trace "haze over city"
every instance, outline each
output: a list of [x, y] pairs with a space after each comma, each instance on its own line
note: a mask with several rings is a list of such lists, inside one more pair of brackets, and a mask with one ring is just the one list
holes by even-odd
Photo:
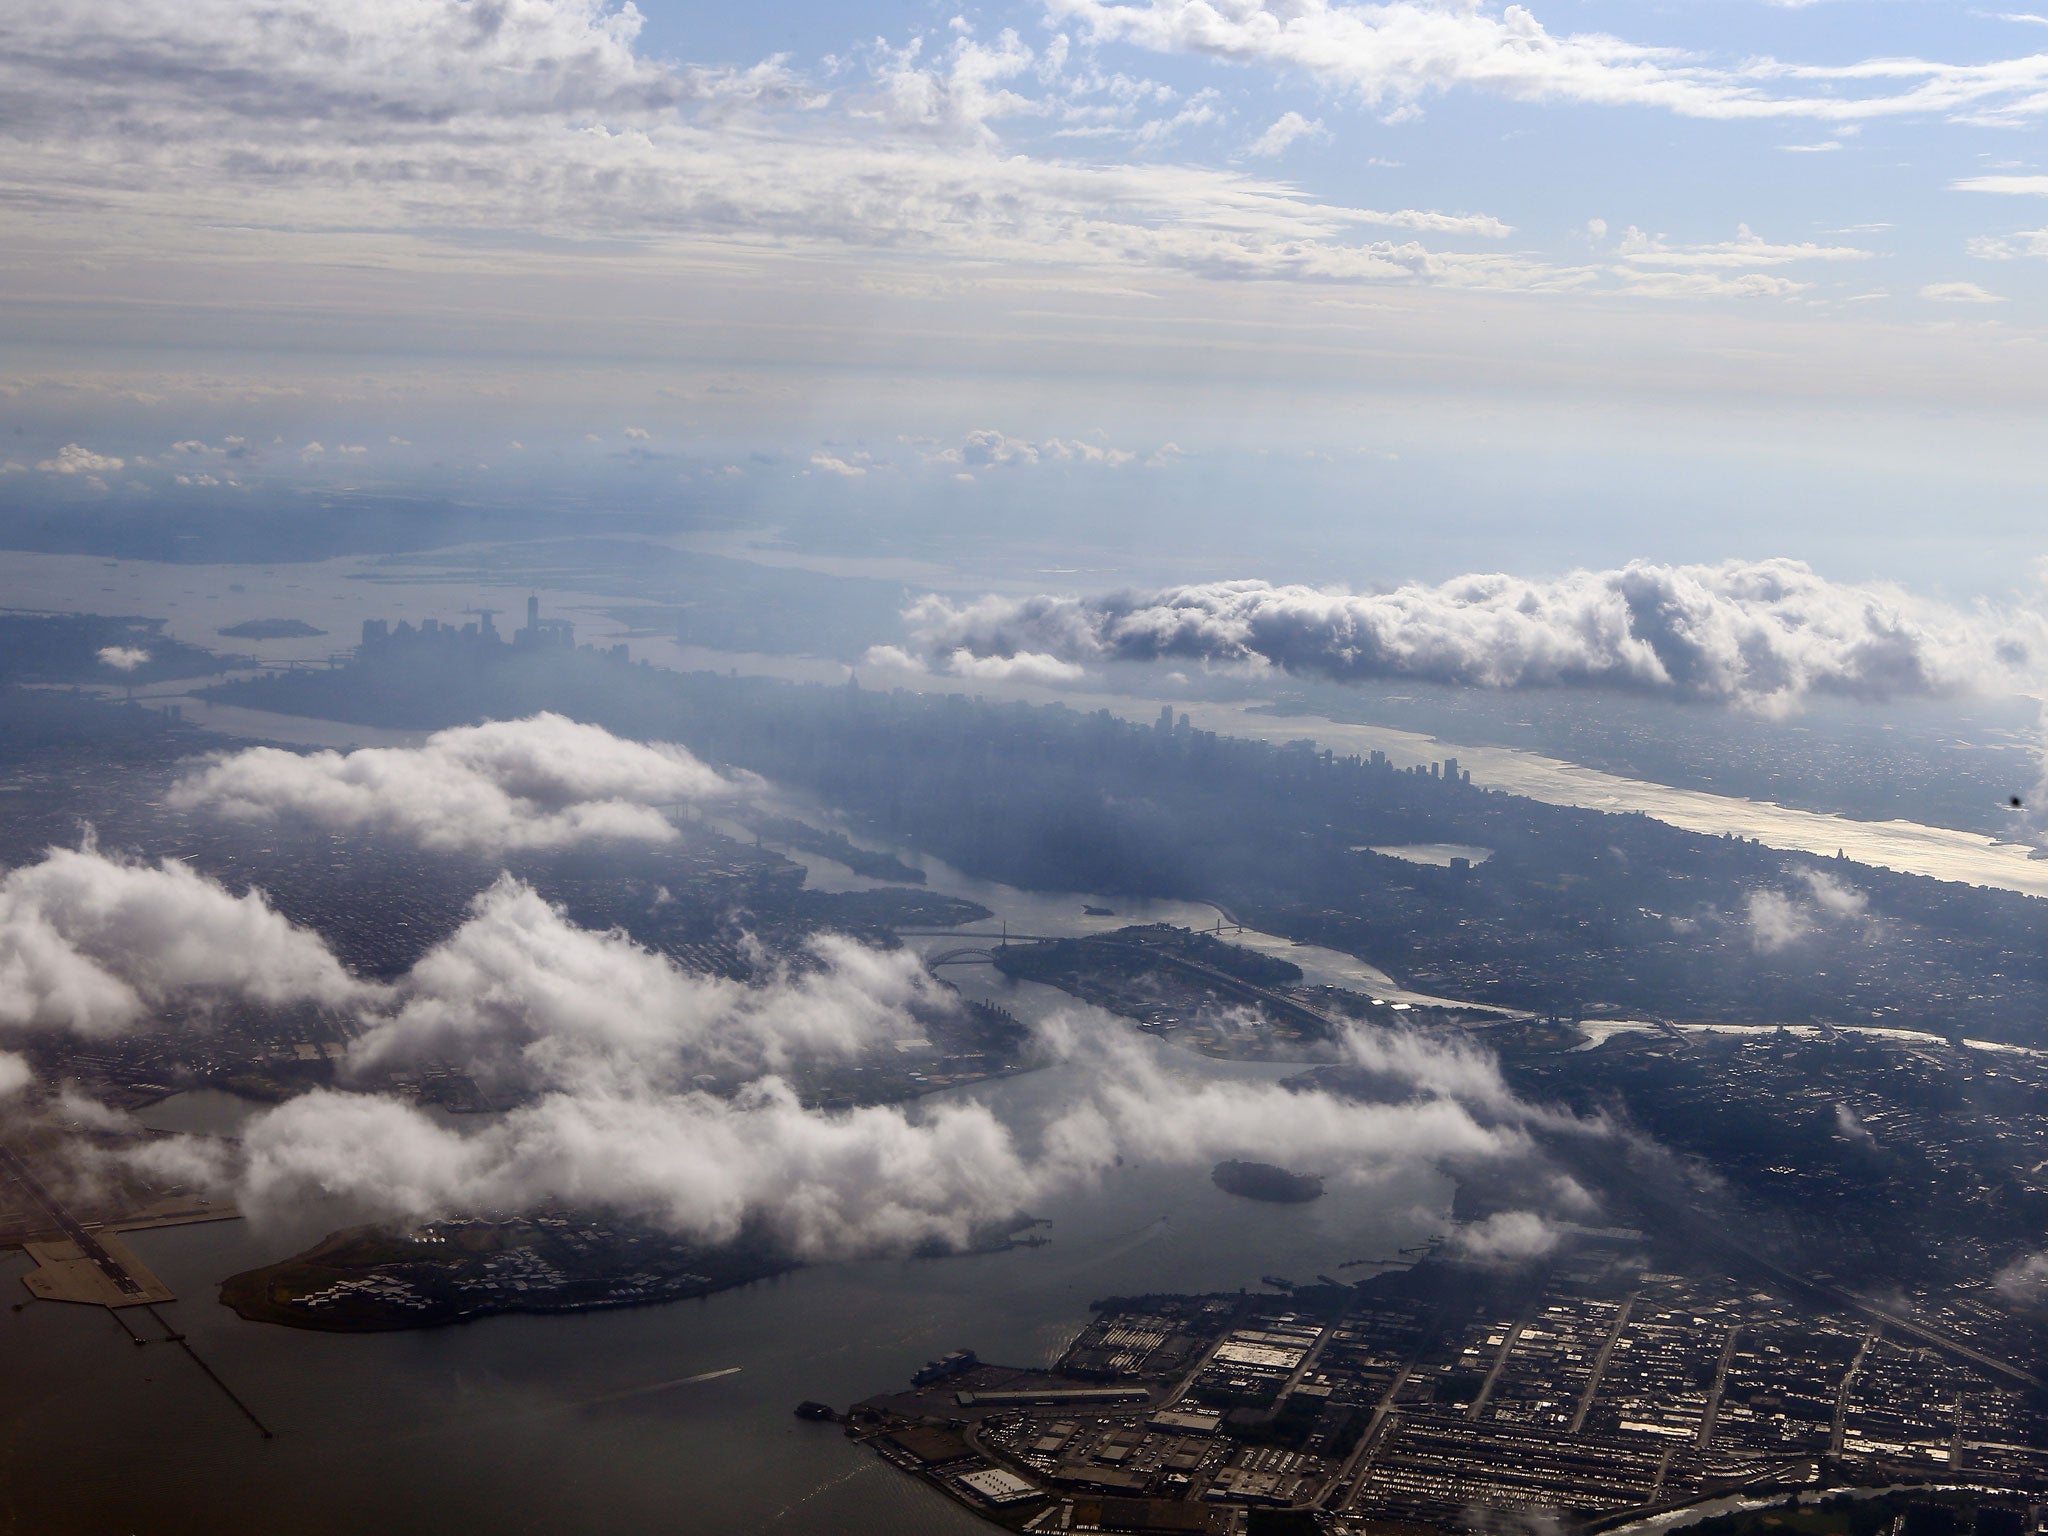
[[1102, 0], [733, 8], [604, 0], [137, 0], [0, 17], [0, 1277], [13, 1403], [0, 1411], [0, 1528], [58, 1532], [266, 1530], [1492, 1532], [2003, 1536], [2048, 1529], [2048, 725], [2048, 548], [2041, 527], [2048, 16], [1906, 0]]

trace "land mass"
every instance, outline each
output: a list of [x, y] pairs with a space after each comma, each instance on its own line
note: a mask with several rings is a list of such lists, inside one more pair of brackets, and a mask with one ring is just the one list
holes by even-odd
[[1212, 1172], [1212, 1181], [1225, 1192], [1242, 1197], [1277, 1203], [1304, 1203], [1320, 1198], [1325, 1191], [1321, 1176], [1297, 1173], [1274, 1165], [1259, 1162], [1229, 1160], [1217, 1163]]
[[325, 635], [326, 631], [294, 618], [266, 618], [246, 621], [219, 629], [216, 633], [225, 637], [256, 640], [294, 638], [310, 638]]
[[[1176, 719], [1145, 727], [1099, 712], [665, 671], [592, 650], [533, 651], [437, 625], [374, 635], [346, 665], [241, 679], [208, 692], [224, 703], [395, 728], [428, 729], [555, 708], [638, 738], [679, 740], [710, 762], [754, 772], [833, 807], [858, 833], [934, 856], [972, 875], [1022, 888], [1220, 902], [1250, 927], [1369, 958], [1411, 990], [1513, 1009], [1572, 1016], [1599, 1009], [1742, 1022], [1820, 1019], [2025, 1042], [2040, 1042], [2048, 980], [2036, 963], [2048, 914], [2040, 900], [1690, 833], [1646, 817], [1543, 804], [1478, 786], [1451, 760], [1410, 770], [1378, 754], [1345, 758], [1301, 740], [1281, 747], [1195, 729]], [[1482, 866], [1439, 870], [1368, 851], [1421, 843], [1472, 845], [1495, 851]], [[1782, 945], [1750, 920], [1790, 902], [1806, 927]]]
[[858, 847], [844, 832], [821, 830], [793, 817], [762, 816], [750, 823], [757, 836], [770, 843], [779, 843], [840, 863], [858, 875], [875, 880], [922, 885], [928, 880], [925, 871], [890, 854]]
[[401, 1233], [370, 1225], [338, 1231], [291, 1259], [229, 1277], [221, 1285], [221, 1300], [245, 1319], [319, 1331], [370, 1332], [437, 1326], [511, 1312], [548, 1313], [656, 1303], [709, 1294], [789, 1271], [797, 1261], [758, 1236], [713, 1248], [690, 1245], [649, 1229], [556, 1214], [509, 1221], [455, 1220], [432, 1223]]

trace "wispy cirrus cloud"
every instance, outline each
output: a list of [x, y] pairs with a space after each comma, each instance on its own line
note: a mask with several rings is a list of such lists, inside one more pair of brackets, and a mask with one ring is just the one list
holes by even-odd
[[2048, 228], [2018, 231], [2006, 237], [1984, 236], [1973, 237], [1967, 242], [1966, 249], [1971, 256], [1987, 260], [2009, 260], [2027, 257], [2048, 257]]
[[1993, 173], [1959, 178], [1950, 183], [1951, 190], [1968, 191], [2013, 196], [2048, 196], [2048, 175], [2030, 174]]
[[[1348, 207], [1232, 170], [1150, 162], [1066, 160], [1012, 153], [998, 141], [998, 125], [1013, 119], [1068, 118], [1092, 99], [1119, 100], [1114, 82], [1069, 66], [1063, 45], [1034, 51], [1014, 35], [869, 50], [848, 78], [808, 79], [780, 57], [748, 67], [669, 64], [640, 51], [638, 14], [587, 0], [509, 0], [484, 10], [446, 0], [378, 0], [341, 22], [309, 0], [256, 8], [249, 0], [144, 1], [115, 26], [100, 8], [65, 2], [0, 22], [0, 88], [10, 100], [0, 189], [49, 204], [58, 225], [157, 217], [194, 229], [257, 208], [303, 232], [487, 228], [586, 242], [600, 234], [646, 242], [741, 241], [797, 247], [851, 246], [1064, 264], [1153, 266], [1209, 274], [1515, 286], [1544, 276], [1541, 262], [1463, 256], [1360, 237], [1361, 228], [1497, 240], [1507, 227], [1487, 214]], [[1161, 124], [1186, 120], [1192, 102], [1160, 100]]]
[[1172, 442], [1148, 451], [1119, 447], [1095, 439], [1050, 437], [1035, 439], [1013, 436], [991, 427], [970, 431], [960, 443], [932, 448], [924, 454], [928, 463], [961, 467], [967, 471], [1061, 464], [1115, 469], [1135, 464], [1156, 468], [1171, 463], [1182, 451]]
[[1934, 302], [1953, 304], [1988, 305], [2006, 302], [2002, 296], [1994, 293], [1973, 282], [1963, 281], [1949, 281], [1924, 285], [1919, 291], [1920, 298]]
[[[1093, 55], [1107, 42], [1288, 62], [1400, 101], [1460, 80], [1629, 79], [1635, 94], [1714, 95], [1707, 68], [1610, 39], [1552, 38], [1519, 8], [1307, 5], [1283, 18], [1244, 1], [1216, 9], [1058, 0], [1055, 18], [1077, 23], [1086, 48], [1060, 33], [1036, 48], [1014, 33], [866, 46], [811, 74], [781, 56], [742, 66], [668, 63], [642, 49], [638, 14], [590, 0], [508, 0], [485, 10], [447, 0], [384, 0], [352, 10], [347, 26], [310, 0], [139, 1], [116, 28], [102, 9], [68, 0], [0, 21], [0, 88], [12, 105], [0, 133], [0, 192], [45, 208], [40, 229], [90, 244], [159, 220], [201, 245], [249, 222], [358, 239], [483, 230], [565, 242], [586, 253], [602, 238], [645, 251], [749, 245], [803, 253], [853, 249], [943, 259], [1190, 274], [1205, 278], [1554, 292], [1667, 289], [1757, 296], [1795, 291], [1785, 282], [1620, 284], [1600, 268], [1499, 247], [1514, 231], [1485, 210], [1364, 205], [1233, 169], [1152, 158], [1188, 127], [1222, 121], [1214, 99], [1104, 67]], [[1002, 134], [1026, 123], [1048, 134], [1114, 134], [1125, 159], [1019, 153]], [[1255, 138], [1252, 154], [1268, 155], [1324, 130], [1291, 111]], [[1606, 99], [1589, 84], [1570, 98]]]
[[1290, 110], [1282, 114], [1248, 146], [1247, 152], [1255, 156], [1268, 157], [1280, 155], [1295, 142], [1306, 139], [1322, 139], [1330, 136], [1319, 118], [1311, 121], [1298, 112]]
[[1416, 0], [1348, 4], [1327, 0], [1047, 0], [1048, 11], [1096, 40], [1292, 71], [1350, 91], [1371, 105], [1399, 110], [1453, 90], [1470, 89], [1525, 101], [1653, 108], [1696, 119], [1843, 122], [1912, 115], [2035, 118], [2048, 110], [2048, 54], [1961, 65], [1911, 58], [1877, 58], [1840, 65], [1804, 65], [1765, 57], [1722, 62], [1673, 47], [1638, 44], [1608, 33], [1552, 33], [1527, 5], [1447, 4]]

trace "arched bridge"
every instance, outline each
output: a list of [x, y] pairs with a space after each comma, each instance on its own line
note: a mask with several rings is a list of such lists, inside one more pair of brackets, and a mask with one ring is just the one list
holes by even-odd
[[929, 969], [935, 970], [943, 965], [967, 963], [992, 964], [995, 959], [994, 951], [987, 948], [963, 947], [948, 950], [926, 957], [925, 963]]

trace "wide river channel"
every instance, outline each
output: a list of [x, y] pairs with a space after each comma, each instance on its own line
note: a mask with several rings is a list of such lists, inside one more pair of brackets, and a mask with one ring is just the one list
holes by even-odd
[[[900, 1384], [926, 1359], [963, 1345], [1002, 1362], [1047, 1363], [1085, 1320], [1091, 1298], [1138, 1291], [1257, 1288], [1267, 1272], [1305, 1279], [1355, 1259], [1386, 1258], [1444, 1228], [1449, 1186], [1430, 1175], [1396, 1186], [1333, 1185], [1322, 1200], [1303, 1206], [1263, 1205], [1222, 1194], [1201, 1169], [1123, 1165], [1098, 1184], [1045, 1206], [1050, 1243], [993, 1254], [822, 1265], [696, 1302], [555, 1317], [506, 1316], [435, 1330], [338, 1337], [243, 1322], [213, 1299], [220, 1279], [288, 1252], [298, 1239], [231, 1221], [132, 1234], [129, 1241], [181, 1297], [162, 1312], [276, 1433], [267, 1443], [173, 1345], [136, 1346], [104, 1310], [42, 1302], [0, 1312], [0, 1353], [10, 1390], [0, 1400], [0, 1533], [87, 1533], [655, 1532], [964, 1533], [989, 1527], [845, 1441], [837, 1427], [798, 1422], [790, 1410], [807, 1397], [844, 1405]], [[980, 1088], [1007, 1118], [1027, 1121], [1065, 1095], [1064, 1066]], [[21, 1254], [0, 1254], [0, 1294], [20, 1295]], [[1230, 1066], [1186, 1057], [1187, 1071], [1278, 1075], [1287, 1068]], [[184, 1124], [232, 1106], [204, 1100], [166, 1110]]]
[[[225, 1533], [590, 1532], [970, 1533], [991, 1527], [847, 1441], [836, 1427], [795, 1420], [794, 1404], [811, 1397], [839, 1406], [902, 1384], [923, 1361], [960, 1346], [1002, 1363], [1048, 1364], [1086, 1319], [1092, 1298], [1141, 1292], [1257, 1289], [1266, 1273], [1305, 1279], [1357, 1260], [1384, 1260], [1446, 1228], [1450, 1183], [1431, 1173], [1371, 1186], [1332, 1178], [1325, 1198], [1307, 1205], [1262, 1204], [1222, 1194], [1202, 1167], [1128, 1164], [1037, 1209], [1051, 1242], [992, 1254], [820, 1265], [696, 1302], [553, 1317], [503, 1316], [449, 1328], [370, 1335], [325, 1335], [243, 1322], [213, 1299], [223, 1277], [291, 1253], [311, 1238], [234, 1221], [130, 1234], [129, 1241], [181, 1298], [162, 1312], [276, 1434], [266, 1442], [174, 1345], [136, 1346], [104, 1310], [45, 1302], [13, 1310], [26, 1259], [0, 1252], [0, 1357], [9, 1389], [0, 1399], [0, 1533]], [[1113, 919], [1084, 916], [1084, 897], [1028, 894], [969, 880], [936, 866], [932, 886], [981, 899], [1020, 932], [1072, 932], [1155, 918], [1206, 924], [1215, 910], [1186, 904], [1127, 905]], [[1073, 1065], [954, 1091], [984, 1099], [1023, 1134], [1076, 1091]], [[224, 1094], [200, 1091], [165, 1101], [142, 1117], [160, 1129], [231, 1135], [251, 1109]], [[963, 990], [1030, 1017], [1075, 1004], [1060, 994], [971, 965], [946, 969]], [[1299, 1067], [1226, 1063], [1157, 1045], [1186, 1074], [1273, 1078]], [[1316, 974], [1370, 988], [1380, 974], [1341, 955], [1299, 954]], [[829, 861], [806, 860], [820, 886], [865, 884]], [[1127, 1026], [1086, 1009], [1105, 1030]]]

